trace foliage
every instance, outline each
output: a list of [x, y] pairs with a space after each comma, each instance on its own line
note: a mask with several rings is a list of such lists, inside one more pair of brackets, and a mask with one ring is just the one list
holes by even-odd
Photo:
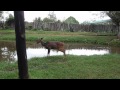
[[33, 28], [32, 23], [33, 22], [29, 22], [25, 21], [25, 29], [31, 30]]
[[118, 39], [114, 39], [110, 41], [109, 44], [109, 45], [114, 46], [112, 45], [116, 46], [120, 46], [120, 40]]
[[45, 17], [43, 20], [43, 22], [48, 22], [46, 23], [55, 22], [57, 21], [56, 14], [55, 16], [54, 12], [49, 13], [51, 12], [49, 12], [48, 17]]
[[120, 11], [104, 11], [102, 12], [104, 16], [104, 14], [105, 14], [109, 16], [114, 24], [118, 27], [118, 31], [117, 38], [120, 39], [120, 32], [119, 28], [120, 22]]
[[14, 26], [14, 16], [11, 14], [8, 15], [10, 16], [6, 19], [6, 23], [5, 21], [6, 26], [12, 27], [13, 24]]
[[79, 24], [79, 22], [73, 17], [71, 16], [67, 18], [64, 22], [70, 24]]
[[48, 22], [46, 23], [53, 22], [55, 21], [48, 18], [46, 16], [43, 20], [43, 22]]
[[55, 22], [60, 23], [61, 23], [61, 20], [58, 20]]
[[89, 25], [91, 23], [89, 21], [85, 21], [80, 24], [84, 24]]
[[37, 18], [35, 18], [33, 22], [42, 22], [41, 18], [39, 17]]
[[111, 18], [112, 22], [116, 24], [118, 27], [120, 23], [120, 11], [107, 11], [106, 14]]
[[3, 18], [3, 11], [0, 11], [0, 22]]
[[49, 19], [55, 22], [57, 19], [55, 14], [53, 10], [51, 13], [49, 11], [48, 17]]
[[120, 39], [120, 32], [119, 28], [120, 22], [120, 11], [109, 11], [105, 13], [111, 18], [113, 23], [115, 23], [118, 27], [118, 31], [117, 38]]

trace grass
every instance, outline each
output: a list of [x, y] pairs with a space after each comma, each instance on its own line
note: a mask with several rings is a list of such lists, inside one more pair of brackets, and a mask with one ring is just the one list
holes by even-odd
[[[120, 79], [120, 55], [118, 54], [111, 54], [109, 55], [103, 55], [85, 56], [79, 56], [69, 55], [64, 59], [63, 60], [63, 56], [52, 56], [40, 58], [32, 58], [32, 59], [28, 61], [29, 73], [30, 80], [31, 79]], [[18, 72], [17, 63], [1, 62], [0, 65], [0, 79], [14, 79], [18, 78]]]
[[[89, 57], [83, 56], [68, 56], [65, 60], [61, 59], [63, 57], [50, 57], [39, 59], [39, 58], [35, 58], [30, 61], [31, 65], [34, 65], [32, 61], [34, 61], [33, 60], [37, 62], [39, 60], [40, 60], [40, 62], [36, 64], [40, 65], [37, 68], [37, 65], [35, 64], [37, 71], [33, 72], [30, 69], [30, 75], [34, 75], [33, 73], [40, 75], [41, 78], [54, 79], [52, 78], [67, 79], [97, 79], [104, 78], [108, 79], [113, 78], [120, 78], [120, 70], [119, 72], [120, 66], [119, 67], [120, 62], [119, 57], [116, 56], [118, 55], [106, 55], [102, 56], [87, 56]], [[39, 77], [33, 76], [30, 78], [37, 78]], [[114, 60], [112, 59], [115, 58]]]
[[18, 79], [18, 69], [17, 62], [15, 63], [6, 62], [4, 61], [5, 62], [0, 62], [0, 79]]
[[[38, 31], [29, 30], [26, 30], [26, 41], [30, 41], [34, 42], [39, 39], [39, 38], [44, 37], [44, 40], [47, 41], [55, 41], [70, 42], [81, 43], [96, 44], [106, 45], [115, 46], [120, 46], [120, 41], [116, 41], [115, 38], [116, 40], [116, 36], [113, 35], [115, 34], [111, 35], [110, 33], [103, 33], [99, 34], [101, 33], [85, 32], [74, 32], [58, 31], [44, 31], [38, 30], [40, 31], [36, 30]], [[0, 40], [15, 41], [15, 31], [13, 30], [0, 30]]]
[[[63, 56], [54, 56], [39, 58], [32, 58], [32, 59], [28, 61], [28, 67], [30, 79], [120, 79], [120, 55], [118, 54], [110, 54], [108, 55], [104, 55], [84, 56], [80, 56], [66, 55], [68, 56], [64, 59], [63, 60]], [[64, 32], [58, 31], [44, 31], [38, 30], [40, 31], [36, 31], [30, 30], [32, 31], [26, 30], [26, 41], [29, 41], [34, 42], [38, 39], [42, 37], [44, 37], [44, 40], [47, 41], [57, 41], [81, 43], [96, 44], [106, 45], [115, 46], [120, 46], [120, 41], [116, 39], [116, 36], [109, 34], [100, 34], [89, 32], [68, 32], [62, 31]], [[18, 79], [18, 69], [17, 62], [13, 63], [3, 61], [1, 62], [0, 63], [0, 79]], [[0, 40], [11, 41], [15, 41], [15, 31], [13, 30], [0, 30]]]

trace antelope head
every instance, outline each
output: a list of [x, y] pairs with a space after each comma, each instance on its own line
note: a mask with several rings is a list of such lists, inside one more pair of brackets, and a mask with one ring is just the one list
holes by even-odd
[[37, 45], [39, 42], [40, 44], [43, 39], [44, 38], [42, 38], [36, 41]]

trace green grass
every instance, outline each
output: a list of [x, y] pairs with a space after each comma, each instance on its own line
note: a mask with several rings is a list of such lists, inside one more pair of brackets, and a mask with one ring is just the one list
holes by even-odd
[[[86, 56], [82, 56], [66, 55], [68, 56], [64, 59], [63, 60], [63, 56], [52, 56], [40, 58], [32, 58], [32, 59], [28, 61], [28, 65], [29, 69], [28, 68], [29, 74], [29, 78], [32, 79], [120, 79], [120, 55], [118, 54], [110, 54], [108, 55], [102, 55]], [[17, 61], [16, 63], [0, 62], [0, 79], [14, 79], [18, 78], [18, 74]]]
[[[120, 79], [120, 55], [118, 54], [111, 54], [109, 55], [105, 55], [99, 56], [101, 55], [87, 56], [80, 56], [66, 55], [68, 56], [64, 59], [63, 60], [63, 56], [53, 56], [41, 58], [32, 58], [32, 59], [28, 61], [28, 67], [30, 79]], [[78, 32], [52, 31], [37, 31], [30, 30], [32, 31], [26, 30], [26, 41], [30, 41], [34, 43], [35, 43], [36, 40], [42, 37], [44, 37], [44, 40], [47, 41], [56, 41], [84, 43], [95, 44], [107, 45], [116, 46], [120, 46], [120, 41], [116, 39], [114, 38], [116, 38], [113, 34], [101, 33], [83, 32]], [[13, 63], [3, 61], [1, 62], [0, 63], [0, 79], [18, 79], [18, 69], [17, 62]], [[11, 41], [15, 41], [15, 31], [13, 30], [0, 30], [0, 40]]]
[[[108, 34], [103, 33], [99, 34], [101, 33], [85, 32], [74, 32], [58, 31], [43, 31], [39, 30], [35, 31], [31, 30], [30, 32], [30, 30], [26, 30], [26, 41], [30, 41], [34, 42], [40, 38], [43, 37], [45, 41], [55, 41], [70, 42], [81, 43], [96, 44], [106, 45], [115, 46], [120, 46], [120, 41], [117, 41], [115, 40], [114, 39], [116, 39], [116, 36]], [[15, 31], [13, 30], [0, 30], [0, 40], [15, 41]], [[113, 40], [115, 42], [110, 42]]]
[[13, 63], [7, 62], [3, 61], [5, 62], [0, 62], [0, 79], [18, 79], [18, 68], [17, 63]]

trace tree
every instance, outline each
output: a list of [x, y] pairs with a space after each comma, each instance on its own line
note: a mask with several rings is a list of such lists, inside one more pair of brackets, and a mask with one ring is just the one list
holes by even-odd
[[50, 12], [49, 11], [48, 18], [54, 22], [57, 20], [56, 17], [55, 13], [54, 12], [54, 11]]
[[70, 24], [79, 24], [79, 22], [73, 17], [71, 16], [67, 18], [64, 22]]
[[35, 28], [40, 29], [42, 28], [42, 22], [41, 17], [37, 17], [39, 18], [35, 18], [33, 22], [34, 22], [34, 24], [33, 28], [37, 29]]
[[108, 15], [111, 19], [114, 24], [118, 27], [118, 31], [117, 38], [119, 38], [120, 40], [120, 32], [119, 28], [120, 24], [120, 11], [105, 11], [106, 15]]
[[3, 18], [3, 11], [0, 11], [0, 22]]
[[42, 22], [42, 21], [40, 17], [38, 17], [38, 22]]
[[118, 27], [120, 24], [120, 11], [109, 11], [105, 13], [111, 18], [112, 22], [116, 24]]
[[43, 22], [48, 22], [46, 23], [55, 22], [57, 21], [56, 16], [54, 13], [54, 10], [53, 12], [49, 12], [48, 17], [45, 17], [43, 20]]
[[43, 19], [43, 23], [44, 22], [50, 23], [48, 22], [54, 22], [54, 21], [46, 17]]
[[61, 23], [61, 20], [58, 20], [55, 22], [60, 23]]
[[0, 27], [2, 27], [3, 29], [4, 24], [3, 20], [2, 22], [3, 16], [3, 11], [0, 11]]
[[24, 12], [22, 11], [14, 11], [15, 21], [15, 27], [16, 41], [16, 46], [18, 59], [18, 63], [19, 77], [21, 79], [28, 79], [29, 77], [28, 72], [27, 59], [26, 50], [26, 46], [25, 31], [24, 16]]
[[37, 18], [36, 18], [32, 21], [35, 22], [42, 22], [41, 18], [39, 17]]
[[4, 28], [5, 27], [5, 23], [4, 14], [5, 12], [7, 16], [8, 12], [9, 11], [0, 11], [0, 27]]
[[14, 16], [11, 14], [9, 14], [9, 16], [6, 20], [5, 24], [10, 27], [14, 27]]
[[85, 21], [80, 24], [84, 24], [87, 25], [91, 23], [89, 21]]

